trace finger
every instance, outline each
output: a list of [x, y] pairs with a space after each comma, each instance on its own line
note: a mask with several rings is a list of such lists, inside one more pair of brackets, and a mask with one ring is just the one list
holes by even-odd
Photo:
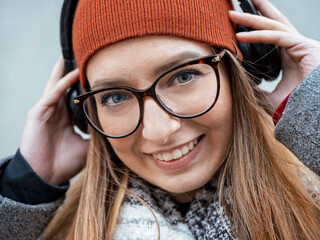
[[253, 3], [257, 9], [262, 15], [271, 19], [273, 19], [280, 22], [293, 29], [296, 31], [296, 30], [294, 27], [286, 17], [272, 4], [269, 1], [265, 0], [253, 0]]
[[62, 55], [60, 55], [58, 60], [55, 65], [51, 73], [51, 77], [57, 79], [59, 79], [63, 77], [65, 71], [64, 66], [64, 60]]
[[61, 54], [53, 69], [51, 73], [48, 81], [45, 88], [44, 93], [48, 93], [49, 90], [53, 88], [53, 87], [59, 80], [60, 79], [64, 76], [65, 72], [63, 56]]
[[302, 36], [298, 34], [294, 33], [290, 33], [282, 31], [262, 30], [258, 30], [260, 31], [243, 32], [239, 33], [236, 34], [238, 41], [248, 43], [264, 43], [276, 45], [280, 47], [287, 48], [291, 48], [300, 44], [303, 42]]
[[242, 13], [234, 11], [229, 11], [229, 15], [232, 22], [236, 24], [259, 30], [275, 30], [289, 32], [293, 32], [293, 30], [280, 22], [267, 18], [263, 16], [259, 16], [246, 13]]
[[48, 94], [44, 95], [43, 100], [42, 98], [41, 104], [49, 106], [56, 104], [64, 95], [64, 94], [69, 87], [70, 87], [79, 80], [79, 71], [77, 67], [76, 69], [72, 71], [58, 81], [58, 82], [54, 87]]

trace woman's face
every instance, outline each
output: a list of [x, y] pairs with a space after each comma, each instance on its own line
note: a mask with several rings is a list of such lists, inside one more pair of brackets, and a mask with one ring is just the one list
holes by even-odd
[[[202, 116], [190, 119], [180, 119], [167, 113], [150, 97], [145, 97], [143, 101], [144, 112], [142, 122], [137, 130], [129, 136], [119, 139], [108, 139], [118, 157], [127, 167], [147, 181], [171, 193], [175, 194], [192, 192], [207, 183], [213, 176], [225, 157], [231, 140], [232, 124], [232, 100], [228, 72], [221, 62], [219, 68], [221, 83], [220, 96], [215, 106], [208, 112]], [[123, 85], [137, 89], [147, 89], [160, 74], [155, 74], [156, 69], [162, 68], [175, 61], [176, 65], [196, 58], [213, 54], [212, 49], [207, 45], [193, 41], [169, 36], [147, 36], [149, 37], [136, 38], [115, 43], [97, 52], [90, 60], [87, 66], [87, 75], [90, 86], [102, 81], [107, 83], [113, 81], [115, 86], [120, 79], [119, 85]], [[170, 161], [164, 161], [156, 158], [166, 157], [178, 153], [177, 148], [184, 153], [189, 152], [177, 159]], [[198, 103], [190, 102], [190, 105]], [[196, 145], [191, 151], [192, 145]]]

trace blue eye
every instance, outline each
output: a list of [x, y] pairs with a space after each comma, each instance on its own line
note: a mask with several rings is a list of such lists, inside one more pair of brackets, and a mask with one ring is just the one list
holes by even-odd
[[182, 71], [176, 74], [175, 75], [172, 82], [174, 84], [185, 84], [193, 80], [194, 80], [195, 77], [201, 74], [197, 71], [193, 70], [185, 70], [187, 71]]
[[119, 93], [115, 92], [113, 93], [109, 93], [101, 97], [100, 103], [105, 106], [114, 106], [118, 105], [131, 98], [128, 94], [124, 93]]

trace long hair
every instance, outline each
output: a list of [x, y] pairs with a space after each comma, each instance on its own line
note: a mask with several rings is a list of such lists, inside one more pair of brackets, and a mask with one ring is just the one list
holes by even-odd
[[316, 187], [319, 186], [319, 182], [313, 173], [298, 160], [280, 143], [273, 136], [274, 127], [270, 117], [265, 110], [266, 105], [262, 94], [258, 88], [252, 86], [245, 72], [233, 57], [229, 56], [230, 71], [233, 101], [233, 137], [228, 155], [220, 175], [219, 188], [220, 203], [224, 206], [233, 224], [237, 239], [288, 239], [292, 240], [311, 239], [320, 239], [320, 216], [319, 197], [311, 198], [312, 195], [317, 196]]
[[[270, 117], [267, 113], [261, 92], [250, 84], [250, 80], [238, 61], [234, 58], [232, 54], [228, 53], [227, 66], [230, 71], [233, 105], [233, 136], [226, 159], [223, 163], [219, 172], [219, 201], [232, 223], [233, 229], [229, 234], [239, 239], [288, 239], [292, 240], [311, 239], [320, 240], [320, 215], [319, 198], [314, 186], [320, 186], [319, 182], [312, 172], [299, 161], [280, 143], [273, 136], [273, 124]], [[65, 201], [47, 227], [44, 233], [44, 239], [70, 239], [83, 240], [112, 239], [121, 205], [127, 191], [128, 171], [115, 154], [106, 139], [94, 131], [91, 131], [90, 147], [86, 167], [77, 179], [75, 179], [67, 193]]]

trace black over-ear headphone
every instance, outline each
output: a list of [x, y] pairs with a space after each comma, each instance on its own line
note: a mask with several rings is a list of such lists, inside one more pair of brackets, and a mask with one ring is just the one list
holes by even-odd
[[[65, 68], [65, 72], [68, 73], [76, 68], [76, 64], [72, 47], [72, 27], [73, 19], [78, 0], [64, 0], [62, 8], [61, 16], [60, 21], [60, 37], [62, 52], [64, 58]], [[82, 88], [81, 90], [80, 82], [77, 82], [69, 88], [66, 92], [64, 96], [68, 112], [69, 112], [73, 125], [77, 126], [81, 131], [87, 133], [88, 131], [87, 126], [88, 128], [88, 123], [86, 119], [80, 111], [73, 101], [74, 98], [82, 93]]]
[[[238, 46], [242, 54], [244, 59], [242, 63], [247, 71], [254, 76], [254, 80], [256, 84], [260, 84], [262, 77], [266, 80], [274, 80], [279, 75], [281, 68], [281, 62], [279, 48], [273, 45], [258, 43], [251, 44], [249, 43], [242, 43], [238, 42]], [[61, 14], [60, 27], [60, 34], [62, 50], [65, 63], [65, 69], [66, 73], [72, 71], [76, 66], [72, 46], [72, 27], [73, 19], [78, 0], [64, 0]], [[74, 97], [80, 95], [82, 92], [81, 87], [79, 82], [78, 82], [68, 89], [65, 94], [65, 101], [73, 123], [75, 125], [84, 132], [87, 132], [87, 122], [85, 118], [73, 102]], [[243, 11], [249, 13], [259, 15], [251, 0], [238, 0]], [[249, 31], [254, 30], [243, 26], [237, 26], [236, 29], [237, 32]]]
[[[261, 79], [263, 78], [268, 81], [273, 80], [277, 78], [280, 72], [281, 68], [281, 63], [280, 52], [279, 48], [273, 45], [261, 43], [244, 43], [238, 42], [238, 46], [240, 50], [243, 55], [243, 60], [242, 64], [247, 71], [254, 76], [253, 80], [257, 84], [261, 83]], [[243, 12], [259, 15], [253, 4], [251, 0], [237, 0], [240, 2], [240, 6]], [[246, 32], [254, 30], [237, 24], [236, 28], [236, 32]]]

